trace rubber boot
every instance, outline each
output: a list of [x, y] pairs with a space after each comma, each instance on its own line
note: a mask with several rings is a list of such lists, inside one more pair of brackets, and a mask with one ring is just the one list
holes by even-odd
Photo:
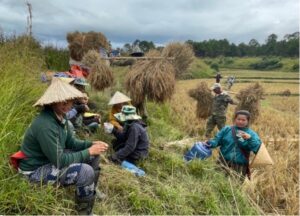
[[96, 198], [97, 198], [101, 200], [105, 199], [107, 197], [106, 194], [102, 193], [98, 188], [97, 185], [99, 180], [100, 172], [100, 168], [96, 169], [98, 170], [94, 170], [95, 175], [94, 182], [96, 194]]
[[95, 200], [96, 194], [94, 193], [95, 194], [88, 197], [78, 197], [75, 193], [75, 208], [77, 211], [78, 215], [91, 215], [92, 213], [93, 208]]

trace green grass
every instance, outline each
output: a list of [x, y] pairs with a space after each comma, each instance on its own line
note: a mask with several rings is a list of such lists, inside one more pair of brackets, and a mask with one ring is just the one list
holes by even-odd
[[[253, 206], [239, 185], [232, 180], [232, 184], [224, 174], [217, 170], [214, 160], [197, 161], [187, 164], [183, 162], [182, 158], [185, 148], [168, 148], [164, 145], [169, 141], [179, 139], [186, 135], [182, 127], [168, 104], [157, 104], [148, 102], [147, 106], [149, 114], [149, 126], [148, 130], [151, 143], [149, 158], [139, 164], [147, 173], [146, 177], [138, 178], [123, 170], [118, 166], [103, 161], [100, 187], [109, 197], [103, 201], [96, 201], [94, 210], [94, 214], [155, 214], [159, 215], [166, 214], [231, 214], [244, 214], [251, 215], [260, 213], [258, 209]], [[73, 193], [73, 188], [65, 189], [52, 186], [32, 185], [18, 175], [8, 164], [8, 156], [19, 149], [23, 134], [38, 110], [31, 106], [39, 97], [47, 86], [39, 82], [39, 74], [45, 67], [44, 61], [39, 57], [39, 53], [33, 52], [23, 44], [16, 46], [9, 44], [0, 47], [0, 65], [2, 69], [0, 85], [0, 110], [2, 114], [0, 118], [0, 151], [1, 155], [0, 168], [0, 214], [74, 214]], [[108, 100], [115, 89], [122, 90], [123, 77], [128, 68], [115, 67], [114, 71], [116, 76], [115, 87], [100, 93], [91, 92], [90, 97], [96, 104], [96, 108], [103, 116], [103, 121], [107, 120]], [[110, 142], [112, 137], [104, 133], [102, 127], [98, 133], [89, 139], [99, 139]]]
[[228, 75], [233, 75], [237, 77], [237, 79], [250, 79], [248, 78], [255, 79], [280, 79], [284, 80], [285, 79], [298, 80], [299, 76], [299, 73], [289, 73], [281, 71], [267, 71], [247, 70], [229, 70], [225, 69], [221, 71], [221, 74], [225, 77], [230, 76]]
[[[251, 65], [261, 61], [262, 58], [260, 57], [220, 57], [216, 58], [203, 58], [204, 62], [211, 64], [213, 63], [217, 63], [221, 69], [252, 69]], [[299, 65], [299, 59], [297, 58], [279, 58], [281, 63], [284, 65], [280, 68], [276, 69], [276, 71], [295, 72], [299, 72], [299, 69], [295, 69], [294, 67], [295, 65]]]
[[193, 62], [189, 69], [188, 69], [187, 73], [183, 75], [182, 79], [194, 79], [205, 78], [213, 76], [214, 72], [215, 72], [210, 66], [206, 64], [203, 60], [199, 59], [196, 58]]
[[0, 92], [0, 159], [0, 210], [1, 214], [60, 214], [65, 213], [70, 214], [72, 211], [73, 202], [65, 198], [64, 191], [51, 186], [32, 185], [20, 177], [8, 164], [8, 159], [9, 155], [18, 150], [25, 130], [28, 126], [37, 112], [37, 108], [32, 108], [32, 105], [46, 87], [39, 82], [39, 75], [44, 67], [44, 62], [40, 57], [40, 52], [34, 51], [28, 48], [26, 43], [16, 43], [12, 42], [0, 47], [0, 65], [1, 69]]

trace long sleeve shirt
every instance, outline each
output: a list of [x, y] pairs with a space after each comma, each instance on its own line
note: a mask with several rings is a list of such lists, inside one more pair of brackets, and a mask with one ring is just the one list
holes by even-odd
[[251, 138], [246, 140], [237, 138], [237, 144], [232, 134], [231, 127], [232, 126], [226, 126], [220, 130], [215, 137], [215, 138], [208, 141], [208, 144], [210, 144], [212, 148], [220, 147], [220, 154], [223, 156], [225, 160], [231, 161], [238, 164], [245, 164], [248, 162], [247, 161], [240, 148], [241, 148], [250, 153], [251, 151], [255, 153], [259, 150], [261, 143], [261, 141], [258, 135], [252, 130], [248, 128], [239, 128], [235, 126], [235, 131], [241, 130], [249, 134], [250, 134]]
[[118, 159], [123, 160], [127, 157], [133, 154], [135, 155], [142, 156], [148, 156], [149, 141], [147, 133], [144, 125], [138, 121], [134, 121], [134, 122], [127, 126], [125, 130], [121, 133], [116, 130], [113, 130], [114, 135], [115, 135], [120, 143], [124, 143], [124, 147], [120, 149], [116, 152], [116, 157], [117, 155]]
[[[58, 168], [62, 168], [67, 166], [73, 163], [79, 163], [84, 161], [89, 158], [89, 154], [88, 149], [93, 143], [89, 141], [84, 141], [74, 138], [72, 133], [69, 129], [66, 119], [62, 121], [59, 120], [51, 108], [45, 108], [33, 121], [27, 130], [25, 134], [21, 148], [21, 150], [27, 157], [21, 160], [20, 164], [20, 168], [24, 171], [32, 171], [43, 165], [50, 163], [54, 165]], [[70, 149], [76, 152], [68, 153], [64, 152], [65, 149]]]

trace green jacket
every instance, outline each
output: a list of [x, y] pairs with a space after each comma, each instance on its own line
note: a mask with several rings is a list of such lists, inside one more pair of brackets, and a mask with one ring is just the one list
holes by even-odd
[[[68, 127], [67, 120], [60, 121], [52, 110], [51, 108], [45, 108], [34, 120], [27, 130], [21, 147], [21, 151], [28, 157], [21, 160], [20, 165], [20, 169], [24, 171], [32, 171], [43, 165], [50, 163], [54, 165], [58, 168], [62, 168], [67, 166], [73, 163], [79, 163], [84, 161], [89, 158], [89, 154], [88, 149], [92, 144], [92, 142], [79, 140], [73, 137], [71, 132]], [[68, 153], [64, 152], [65, 149], [69, 149], [76, 152]]]
[[231, 98], [227, 93], [223, 92], [220, 94], [215, 96], [213, 100], [212, 110], [212, 114], [218, 116], [226, 116], [226, 113], [229, 102], [231, 104], [234, 104], [233, 100]]
[[[220, 146], [220, 153], [227, 161], [231, 161], [238, 164], [247, 164], [247, 161], [239, 147], [237, 145], [233, 136], [232, 135], [231, 126], [226, 126], [220, 130], [217, 134], [214, 139], [208, 141], [208, 144], [210, 144], [212, 148], [216, 148], [216, 147]], [[251, 135], [251, 138], [247, 140], [240, 139], [238, 142], [239, 146], [248, 152], [252, 151], [256, 154], [259, 149], [261, 144], [261, 141], [258, 135], [252, 130], [248, 128], [239, 128], [235, 126], [236, 133], [239, 129]]]

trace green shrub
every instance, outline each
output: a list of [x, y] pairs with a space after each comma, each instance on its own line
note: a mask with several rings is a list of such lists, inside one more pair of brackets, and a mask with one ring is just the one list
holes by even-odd
[[284, 65], [281, 63], [279, 58], [274, 58], [264, 57], [263, 59], [256, 63], [251, 64], [250, 66], [252, 69], [259, 70], [271, 70], [280, 68]]
[[216, 71], [219, 71], [219, 65], [217, 63], [213, 63], [209, 66]]
[[292, 66], [292, 71], [296, 71], [295, 72], [299, 71], [299, 63], [300, 62], [296, 63]]
[[47, 69], [57, 71], [68, 71], [69, 69], [69, 51], [65, 49], [56, 48], [51, 46], [48, 46], [44, 48], [43, 51], [45, 57], [45, 61], [47, 68]]

